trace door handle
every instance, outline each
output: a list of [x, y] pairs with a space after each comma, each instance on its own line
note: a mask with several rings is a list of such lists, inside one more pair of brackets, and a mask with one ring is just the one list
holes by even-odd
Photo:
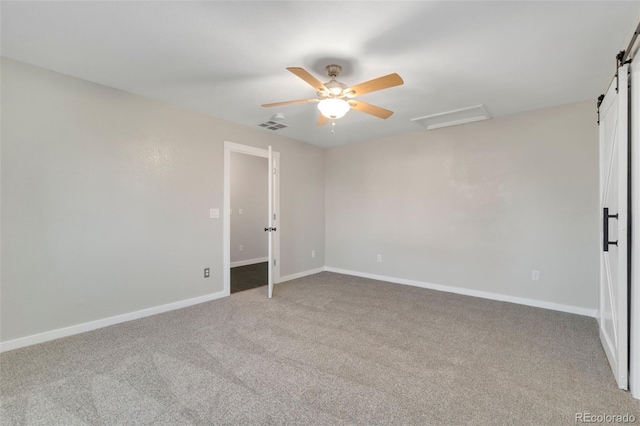
[[608, 252], [609, 250], [609, 245], [618, 245], [618, 241], [609, 241], [609, 218], [619, 219], [619, 214], [609, 215], [609, 209], [605, 207], [603, 210], [603, 251]]

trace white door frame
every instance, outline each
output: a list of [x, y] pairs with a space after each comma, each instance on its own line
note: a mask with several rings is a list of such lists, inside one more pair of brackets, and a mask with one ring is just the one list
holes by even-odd
[[[223, 291], [225, 296], [230, 296], [230, 211], [231, 175], [230, 171], [231, 161], [231, 152], [234, 152], [266, 158], [269, 158], [268, 150], [246, 145], [225, 141], [224, 144], [224, 173], [223, 206]], [[274, 202], [274, 213], [277, 219], [273, 222], [278, 231], [273, 234], [274, 239], [273, 250], [276, 263], [273, 269], [273, 280], [277, 283], [280, 278], [280, 209], [280, 180], [279, 172], [277, 177], [274, 182], [274, 189], [275, 193]], [[279, 170], [280, 164], [280, 153], [276, 151], [272, 152], [276, 170]], [[265, 222], [265, 228], [269, 225]]]
[[635, 398], [640, 399], [640, 219], [640, 171], [640, 121], [638, 112], [640, 111], [640, 60], [637, 54], [631, 64], [631, 91], [630, 95], [631, 103], [630, 107], [632, 112], [630, 125], [631, 129], [631, 194], [632, 230], [630, 250], [632, 254], [631, 261], [631, 291], [630, 334], [630, 365], [629, 384], [631, 393]]

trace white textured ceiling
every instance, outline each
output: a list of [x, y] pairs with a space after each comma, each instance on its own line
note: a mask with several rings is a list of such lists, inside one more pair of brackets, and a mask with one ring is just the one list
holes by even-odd
[[[1, 2], [1, 47], [3, 56], [162, 101], [256, 128], [276, 113], [283, 113], [288, 127], [277, 132], [299, 140], [321, 146], [333, 146], [421, 130], [409, 119], [484, 103], [493, 117], [598, 97], [613, 72], [615, 55], [640, 16], [640, 2], [561, 2], [97, 2]], [[324, 66], [334, 62], [344, 66], [339, 80], [350, 85], [395, 72], [403, 77], [405, 85], [361, 96], [361, 100], [396, 112], [386, 121], [353, 110], [336, 122], [335, 134], [331, 135], [330, 126], [318, 127], [316, 103], [264, 109], [260, 104], [315, 96], [314, 90], [284, 68], [290, 66], [302, 66], [324, 81]]]

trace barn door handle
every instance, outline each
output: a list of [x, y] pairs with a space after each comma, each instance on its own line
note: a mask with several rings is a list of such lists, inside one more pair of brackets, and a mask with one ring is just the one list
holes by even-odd
[[275, 231], [277, 230], [276, 227], [267, 227], [263, 229], [268, 232]]
[[619, 219], [619, 214], [609, 215], [609, 208], [603, 208], [603, 251], [607, 252], [610, 245], [618, 245], [618, 241], [609, 241], [609, 218]]

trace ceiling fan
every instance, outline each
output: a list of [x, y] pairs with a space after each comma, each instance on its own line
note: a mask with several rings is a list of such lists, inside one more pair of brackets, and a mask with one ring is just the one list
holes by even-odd
[[305, 69], [298, 67], [288, 67], [287, 69], [315, 89], [319, 98], [304, 99], [264, 104], [263, 107], [271, 107], [303, 103], [318, 103], [318, 109], [321, 111], [316, 125], [324, 125], [333, 120], [341, 118], [351, 109], [357, 110], [383, 119], [389, 118], [394, 112], [380, 107], [357, 100], [352, 98], [368, 93], [404, 84], [401, 77], [395, 73], [364, 82], [353, 86], [348, 86], [336, 80], [342, 68], [340, 65], [332, 64], [325, 67], [327, 74], [330, 78], [328, 82], [322, 83]]

